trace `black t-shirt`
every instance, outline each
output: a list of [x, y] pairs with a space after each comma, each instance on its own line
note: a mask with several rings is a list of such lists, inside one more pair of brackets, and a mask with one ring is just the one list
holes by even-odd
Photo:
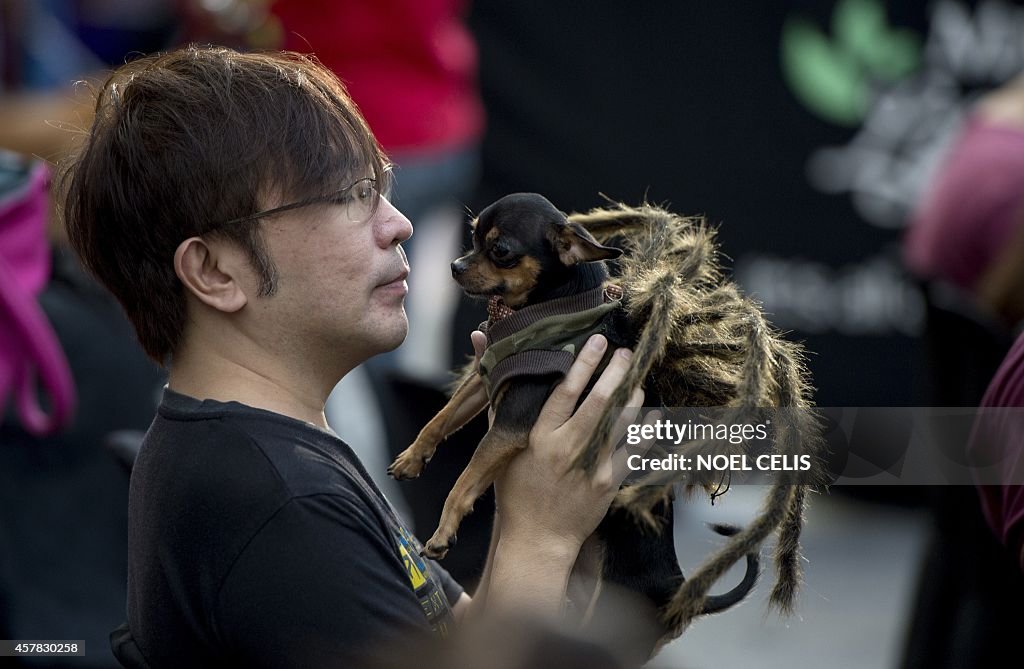
[[445, 635], [453, 624], [449, 603], [458, 599], [462, 589], [434, 562], [419, 557], [420, 544], [404, 527], [348, 446], [332, 433], [281, 415], [231, 402], [201, 401], [167, 390], [136, 462], [130, 484], [129, 525], [128, 624], [111, 635], [115, 656], [128, 667], [140, 661], [151, 667], [359, 667], [420, 632]]

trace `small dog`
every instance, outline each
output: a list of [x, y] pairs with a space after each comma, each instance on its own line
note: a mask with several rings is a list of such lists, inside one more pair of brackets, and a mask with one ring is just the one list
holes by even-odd
[[[610, 342], [603, 366], [616, 347], [632, 347], [636, 342], [636, 330], [620, 307], [621, 288], [610, 284], [606, 262], [620, 257], [621, 249], [599, 244], [585, 228], [571, 221], [549, 201], [537, 194], [512, 194], [489, 205], [472, 223], [473, 251], [451, 263], [452, 275], [470, 297], [488, 298], [487, 346], [477, 371], [470, 371], [445, 407], [422, 430], [413, 444], [396, 458], [387, 472], [398, 480], [418, 477], [439, 443], [491, 404], [494, 408], [494, 422], [446, 500], [438, 528], [423, 550], [427, 556], [441, 559], [455, 542], [460, 522], [513, 457], [528, 445], [528, 436], [553, 386], [562, 379], [580, 347], [593, 333], [603, 334]], [[603, 545], [602, 578], [644, 595], [657, 611], [667, 604], [683, 580], [674, 548], [671, 503], [669, 499], [653, 509], [663, 531], [651, 533], [626, 512], [613, 507], [595, 533]], [[744, 580], [727, 594], [707, 597], [701, 613], [716, 613], [738, 602], [752, 589], [758, 573], [758, 554], [749, 552]], [[712, 529], [727, 537], [739, 531], [735, 527], [716, 525]], [[648, 655], [659, 638], [651, 637], [642, 643]], [[648, 405], [659, 402], [648, 393]]]

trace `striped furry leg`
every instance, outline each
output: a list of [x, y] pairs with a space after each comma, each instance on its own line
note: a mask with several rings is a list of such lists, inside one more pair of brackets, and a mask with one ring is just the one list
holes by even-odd
[[786, 615], [793, 613], [795, 598], [802, 578], [801, 559], [799, 539], [802, 529], [807, 485], [794, 485], [780, 530], [775, 556], [777, 573], [777, 578], [770, 597], [770, 604]]
[[654, 280], [649, 294], [653, 296], [650, 313], [635, 348], [629, 369], [619, 386], [612, 394], [591, 439], [576, 457], [574, 465], [592, 472], [597, 462], [597, 455], [612, 437], [614, 427], [619, 418], [619, 411], [626, 406], [634, 389], [641, 386], [655, 362], [663, 357], [668, 335], [667, 330], [673, 302], [671, 293], [677, 278], [670, 272], [665, 272]]

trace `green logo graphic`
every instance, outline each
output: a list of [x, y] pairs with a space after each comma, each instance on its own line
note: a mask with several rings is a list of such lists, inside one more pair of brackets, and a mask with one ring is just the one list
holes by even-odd
[[892, 82], [912, 72], [920, 62], [921, 42], [919, 36], [908, 30], [889, 26], [882, 0], [840, 0], [833, 11], [831, 39], [811, 21], [798, 17], [787, 19], [783, 27], [781, 51], [782, 70], [789, 87], [803, 104], [820, 117], [836, 124], [854, 126], [863, 120], [871, 101], [871, 82]]

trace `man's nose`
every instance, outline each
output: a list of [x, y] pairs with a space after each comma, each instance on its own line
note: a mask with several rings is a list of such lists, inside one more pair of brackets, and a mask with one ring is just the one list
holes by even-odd
[[384, 245], [389, 246], [394, 243], [402, 243], [409, 239], [413, 233], [413, 227], [408, 218], [384, 197], [381, 197], [379, 207], [384, 210], [383, 223], [380, 230], [382, 234]]
[[451, 263], [451, 269], [453, 277], [457, 278], [466, 271], [467, 267], [467, 263], [464, 259], [460, 258]]

